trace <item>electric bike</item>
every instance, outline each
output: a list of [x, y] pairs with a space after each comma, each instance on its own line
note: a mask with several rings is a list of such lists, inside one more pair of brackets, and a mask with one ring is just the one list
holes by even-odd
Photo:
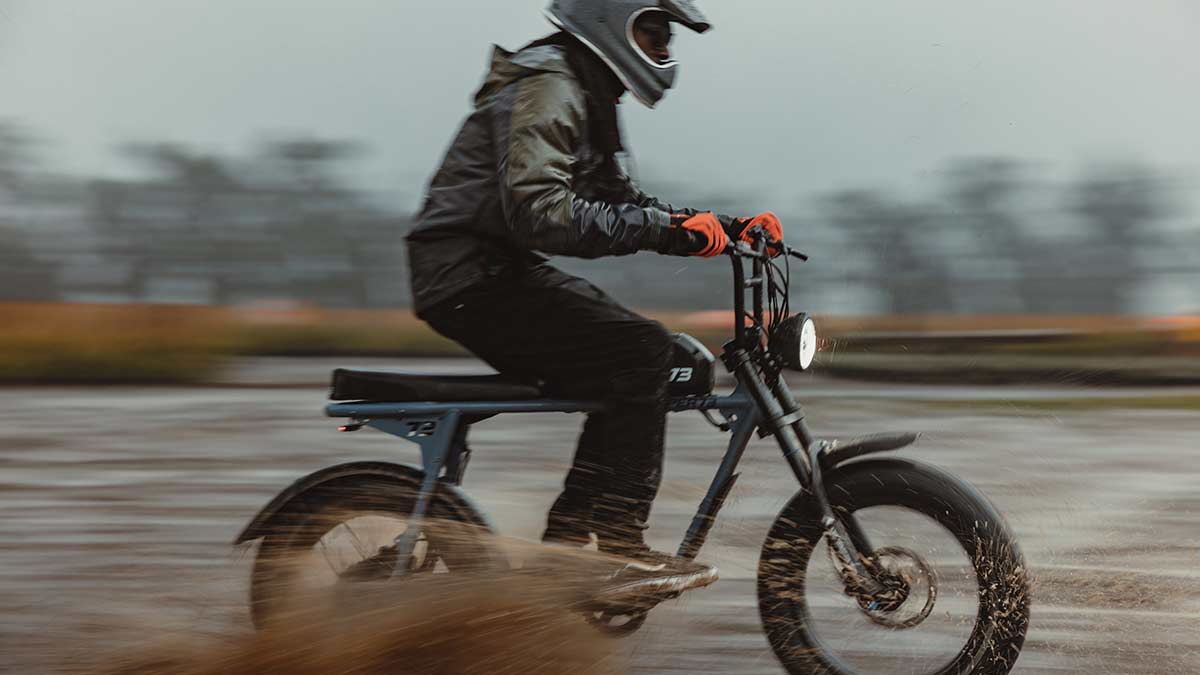
[[[883, 434], [847, 439], [827, 439], [814, 435], [782, 372], [809, 368], [818, 349], [813, 318], [789, 309], [790, 259], [807, 257], [756, 232], [755, 243], [733, 243], [724, 251], [733, 264], [735, 332], [720, 358], [737, 383], [731, 393], [715, 393], [715, 358], [700, 342], [680, 334], [668, 405], [672, 412], [698, 412], [730, 437], [726, 451], [678, 549], [678, 556], [695, 559], [738, 478], [737, 467], [754, 435], [774, 440], [799, 487], [768, 530], [757, 567], [757, 598], [762, 627], [779, 662], [791, 673], [1008, 673], [1025, 641], [1030, 609], [1028, 573], [1013, 535], [996, 509], [974, 487], [932, 465], [881, 455], [915, 443], [918, 434]], [[296, 574], [286, 563], [301, 554], [324, 558], [326, 579], [339, 584], [466, 572], [508, 564], [489, 544], [492, 525], [461, 489], [471, 452], [467, 440], [471, 425], [500, 414], [590, 412], [602, 409], [601, 402], [547, 398], [537, 387], [498, 376], [439, 376], [337, 369], [326, 415], [343, 419], [342, 432], [369, 427], [418, 445], [421, 466], [366, 461], [332, 467], [297, 480], [266, 506], [235, 539], [238, 544], [261, 539], [251, 578], [251, 611], [257, 626], [279, 611]], [[678, 594], [669, 590], [635, 603], [588, 606], [587, 619], [600, 629], [618, 636], [638, 631], [652, 607]]]

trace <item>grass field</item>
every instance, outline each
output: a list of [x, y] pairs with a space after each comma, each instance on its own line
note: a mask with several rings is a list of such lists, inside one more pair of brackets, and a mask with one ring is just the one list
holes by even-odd
[[[226, 307], [41, 303], [0, 303], [0, 382], [190, 383], [206, 381], [231, 355], [293, 356], [461, 356], [462, 348], [432, 332], [407, 310], [344, 310], [289, 306]], [[1200, 322], [1188, 318], [1146, 319], [1099, 317], [1009, 317], [832, 317], [819, 319], [828, 352], [848, 354], [945, 355], [980, 354], [1035, 358], [1119, 355], [1200, 357]], [[716, 351], [729, 336], [731, 317], [726, 311], [691, 314], [652, 314], [670, 328], [694, 334]]]

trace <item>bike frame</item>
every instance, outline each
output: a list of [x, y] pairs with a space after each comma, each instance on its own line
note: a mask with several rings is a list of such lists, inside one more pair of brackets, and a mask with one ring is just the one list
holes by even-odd
[[[859, 583], [872, 584], [873, 576], [863, 563], [873, 548], [852, 517], [834, 513], [823, 488], [822, 469], [864, 454], [900, 448], [916, 439], [913, 435], [875, 436], [840, 445], [815, 438], [806, 424], [802, 410], [770, 357], [762, 330], [767, 258], [762, 240], [752, 249], [740, 243], [727, 251], [733, 261], [735, 292], [735, 337], [723, 350], [722, 361], [738, 382], [732, 394], [672, 398], [669, 411], [718, 411], [726, 421], [719, 427], [732, 433], [726, 451], [678, 549], [678, 556], [695, 559], [738, 476], [737, 468], [756, 429], [761, 437], [773, 436], [801, 487], [811, 492], [821, 506], [823, 522], [836, 554], [857, 576]], [[411, 518], [418, 524], [424, 517], [440, 480], [460, 486], [470, 454], [466, 433], [472, 424], [502, 413], [589, 413], [604, 409], [600, 401], [539, 399], [526, 401], [381, 403], [373, 402], [335, 403], [326, 406], [327, 416], [351, 419], [341, 430], [352, 431], [368, 426], [420, 445], [424, 478]], [[397, 541], [398, 553], [396, 575], [404, 574], [420, 527], [409, 527]], [[746, 326], [745, 295], [748, 289], [752, 294], [752, 325]], [[744, 261], [752, 260], [752, 276], [746, 279]]]
[[[466, 432], [470, 425], [499, 414], [518, 413], [587, 413], [602, 410], [604, 406], [596, 401], [539, 399], [530, 401], [396, 404], [384, 403], [336, 403], [326, 407], [327, 415], [354, 419], [355, 423], [341, 427], [347, 431], [368, 426], [420, 445], [425, 478], [411, 518], [422, 519], [439, 480], [460, 485], [470, 454], [466, 441]], [[754, 400], [739, 388], [729, 395], [673, 398], [668, 405], [671, 412], [694, 411], [717, 411], [723, 416], [732, 434], [722, 461], [679, 549], [679, 555], [694, 558], [702, 546], [715, 519], [737, 478], [736, 469], [761, 418]]]

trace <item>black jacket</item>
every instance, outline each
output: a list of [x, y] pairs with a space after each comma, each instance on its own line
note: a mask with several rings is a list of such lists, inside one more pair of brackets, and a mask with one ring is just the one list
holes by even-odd
[[564, 46], [543, 44], [512, 53], [496, 47], [489, 75], [475, 99], [475, 109], [462, 126], [431, 183], [417, 223], [407, 238], [414, 303], [417, 314], [491, 278], [518, 273], [545, 260], [533, 252], [587, 258], [631, 254], [643, 249], [666, 252], [670, 237], [670, 215], [696, 211], [674, 208], [642, 193], [618, 168], [611, 154], [595, 150], [588, 134], [587, 103], [580, 79], [572, 70]]

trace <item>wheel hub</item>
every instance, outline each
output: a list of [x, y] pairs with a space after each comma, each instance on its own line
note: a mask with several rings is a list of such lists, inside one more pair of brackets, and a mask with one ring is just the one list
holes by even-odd
[[871, 621], [882, 626], [897, 629], [907, 629], [919, 625], [931, 614], [937, 598], [937, 580], [933, 570], [923, 558], [912, 550], [900, 547], [884, 547], [876, 551], [872, 557], [872, 565], [878, 572], [877, 580], [884, 589], [870, 596], [857, 598], [861, 609]]
[[872, 612], [891, 613], [900, 609], [910, 597], [911, 587], [908, 581], [900, 575], [884, 572], [875, 580], [883, 587], [880, 591], [873, 593], [859, 592], [854, 596], [860, 607], [865, 612]]
[[883, 547], [874, 552], [867, 564], [876, 588], [871, 590], [850, 572], [849, 566], [839, 564], [831, 546], [829, 547], [831, 561], [842, 576], [846, 595], [854, 599], [863, 613], [874, 623], [893, 629], [905, 629], [917, 626], [930, 615], [937, 599], [937, 579], [932, 569], [921, 556], [909, 549], [898, 547]]
[[393, 574], [398, 557], [398, 552], [395, 546], [381, 547], [377, 553], [353, 564], [346, 568], [339, 576], [339, 581], [346, 582], [360, 582], [382, 580], [389, 578]]

